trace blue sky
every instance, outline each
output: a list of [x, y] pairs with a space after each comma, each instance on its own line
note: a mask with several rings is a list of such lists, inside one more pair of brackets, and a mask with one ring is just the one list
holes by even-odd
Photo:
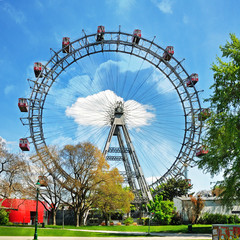
[[[107, 31], [117, 31], [120, 25], [123, 32], [132, 33], [134, 29], [138, 28], [142, 30], [142, 37], [152, 39], [156, 36], [155, 42], [163, 47], [170, 45], [174, 46], [175, 52], [174, 56], [179, 60], [185, 58], [183, 65], [189, 74], [195, 72], [199, 74], [198, 90], [205, 90], [200, 94], [201, 102], [211, 94], [209, 88], [213, 83], [213, 73], [209, 70], [217, 55], [221, 55], [218, 45], [224, 45], [229, 38], [229, 33], [235, 33], [239, 37], [240, 16], [239, 18], [240, 1], [234, 0], [229, 1], [219, 0], [180, 0], [104, 0], [100, 1], [94, 0], [71, 1], [53, 0], [24, 0], [20, 1], [8, 0], [0, 0], [0, 30], [1, 34], [0, 43], [1, 48], [0, 63], [0, 94], [2, 101], [0, 123], [0, 136], [6, 140], [11, 151], [18, 152], [18, 138], [29, 136], [28, 127], [23, 127], [19, 119], [24, 115], [18, 111], [17, 102], [18, 97], [29, 97], [30, 91], [27, 79], [34, 79], [33, 68], [34, 62], [39, 61], [45, 63], [51, 58], [50, 48], [58, 51], [61, 47], [62, 37], [68, 36], [73, 40], [82, 37], [82, 28], [88, 34], [95, 33], [98, 25], [104, 25]], [[105, 79], [109, 77], [104, 61], [123, 62], [119, 68], [114, 67], [114, 63], [109, 63], [112, 67], [112, 74], [119, 72], [119, 78], [125, 78], [120, 69], [130, 62], [128, 78], [136, 76], [135, 63], [139, 65], [136, 59], [127, 59], [123, 56], [119, 56], [108, 54], [105, 59], [96, 57], [92, 59], [95, 64], [89, 65], [90, 60], [83, 61], [77, 74], [74, 66], [69, 73], [68, 83], [56, 85], [52, 90], [52, 94], [45, 106], [58, 106], [69, 101], [69, 108], [76, 100], [78, 92], [73, 92], [76, 85], [73, 78], [81, 76], [94, 75], [99, 66], [104, 67], [100, 75]], [[205, 175], [195, 167], [189, 170], [188, 174], [192, 181], [195, 190], [210, 189], [210, 182], [215, 182], [218, 178], [211, 179], [209, 175]], [[172, 137], [170, 133], [164, 143], [159, 147], [163, 153], [167, 151], [178, 151], [178, 146], [174, 144], [181, 141], [180, 127], [176, 127], [180, 134]], [[58, 137], [49, 135], [50, 143], [59, 143], [63, 139], [72, 139], [70, 131], [60, 132]], [[94, 84], [95, 90], [91, 92], [85, 91], [81, 88], [81, 97], [85, 98], [90, 94], [97, 94], [99, 85], [102, 91], [107, 90], [100, 81]], [[176, 96], [172, 92], [162, 98], [163, 103], [176, 103]], [[64, 110], [60, 108], [54, 115], [53, 122], [57, 120], [58, 131]], [[166, 121], [170, 119], [172, 112], [170, 107], [162, 111], [166, 117]], [[64, 116], [72, 127], [79, 128], [73, 118]], [[146, 161], [142, 163], [143, 169], [151, 168], [156, 163]], [[46, 129], [51, 128], [50, 121], [53, 114], [50, 109], [46, 114], [49, 124]], [[147, 66], [141, 69], [142, 76], [146, 76], [151, 69]], [[84, 129], [84, 135], [95, 131], [92, 126]], [[132, 136], [133, 140], [139, 138], [137, 127]], [[57, 95], [64, 96], [64, 92], [68, 96], [65, 101], [63, 97], [59, 99]], [[136, 148], [141, 148], [145, 143], [141, 141]], [[149, 171], [148, 177], [157, 173]], [[140, 157], [144, 159], [145, 153], [140, 153]], [[144, 100], [141, 104], [152, 104]], [[174, 131], [175, 125], [169, 125]], [[99, 133], [98, 138], [104, 141]], [[121, 91], [116, 93], [118, 97]], [[208, 106], [204, 102], [202, 106]]]

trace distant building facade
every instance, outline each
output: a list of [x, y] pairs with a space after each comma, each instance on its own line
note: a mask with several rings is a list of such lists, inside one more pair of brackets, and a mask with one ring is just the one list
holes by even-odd
[[[225, 207], [222, 206], [218, 197], [214, 197], [210, 196], [211, 197], [200, 197], [205, 201], [204, 203], [204, 207], [201, 213], [201, 215], [202, 215], [207, 212], [208, 213], [214, 213], [230, 215], [232, 214], [232, 211], [239, 211], [240, 213], [240, 206], [233, 206], [233, 208], [229, 210]], [[183, 222], [189, 222], [189, 218], [191, 218], [192, 208], [192, 204], [191, 199], [192, 198], [183, 196], [181, 197], [177, 197], [173, 199], [174, 205], [176, 207], [176, 211], [179, 212], [180, 215]]]

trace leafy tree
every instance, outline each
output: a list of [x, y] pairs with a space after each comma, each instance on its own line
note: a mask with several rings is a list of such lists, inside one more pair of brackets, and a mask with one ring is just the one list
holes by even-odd
[[217, 57], [216, 62], [211, 66], [214, 73], [214, 83], [211, 87], [213, 92], [209, 99], [205, 100], [210, 103], [211, 111], [211, 115], [206, 122], [206, 132], [202, 143], [209, 148], [209, 153], [199, 160], [198, 163], [199, 168], [214, 175], [223, 171], [224, 180], [217, 184], [224, 190], [221, 194], [222, 198], [222, 203], [227, 206], [231, 206], [235, 201], [240, 202], [240, 143], [239, 139], [240, 135], [240, 41], [234, 34], [230, 34], [230, 42], [227, 42], [224, 46], [220, 46], [222, 53], [222, 58]]
[[212, 190], [212, 195], [217, 197], [221, 196], [220, 195], [223, 191], [224, 190], [220, 187], [216, 185], [215, 185], [213, 189]]
[[94, 203], [94, 207], [96, 207], [101, 210], [105, 218], [105, 225], [108, 225], [108, 219], [110, 222], [110, 219], [111, 213], [117, 210], [126, 213], [130, 212], [131, 202], [134, 198], [134, 194], [129, 190], [122, 187], [123, 179], [123, 178], [119, 173], [117, 168], [113, 169], [113, 170], [106, 173], [105, 181], [101, 183], [100, 184], [96, 192], [96, 202]]
[[44, 154], [39, 154], [35, 157], [35, 161], [41, 160], [44, 166], [52, 177], [57, 180], [57, 181], [66, 192], [61, 198], [62, 203], [74, 211], [76, 226], [82, 225], [85, 218], [92, 204], [96, 202], [97, 192], [101, 183], [108, 181], [109, 177], [109, 166], [106, 161], [100, 150], [88, 142], [80, 143], [76, 145], [66, 145], [60, 150], [55, 149], [53, 152], [51, 148], [44, 148]]
[[185, 180], [185, 179], [181, 179], [169, 178], [166, 183], [161, 184], [156, 191], [158, 195], [159, 195], [163, 196], [163, 200], [168, 200], [173, 201], [173, 198], [179, 196], [186, 195], [191, 188], [192, 190], [192, 185], [189, 185], [188, 181]]
[[[90, 208], [96, 197], [95, 193], [100, 183], [104, 182], [106, 177], [106, 173], [109, 168], [109, 166], [106, 161], [101, 152], [101, 151], [91, 144], [89, 143], [81, 143], [76, 145], [66, 145], [60, 152], [60, 160], [61, 166], [68, 174], [71, 178], [66, 179], [61, 182], [63, 187], [69, 192], [69, 198], [64, 199], [64, 203], [69, 206], [69, 208], [74, 210], [76, 226], [82, 225], [83, 223], [84, 216]], [[64, 178], [66, 176], [60, 176]]]
[[19, 154], [13, 154], [8, 152], [6, 148], [3, 144], [0, 144], [0, 163], [1, 167], [0, 172], [0, 194], [1, 204], [5, 199], [12, 198], [23, 198], [28, 194], [28, 190], [25, 185], [25, 183], [23, 180], [23, 175], [26, 171], [26, 162], [23, 155]]
[[163, 196], [159, 195], [161, 196], [156, 195], [154, 198], [154, 202], [150, 200], [149, 204], [147, 206], [149, 211], [154, 214], [153, 220], [160, 223], [161, 224], [170, 224], [171, 220], [172, 220], [174, 208], [174, 204], [172, 201], [168, 200], [164, 201], [163, 198]]
[[[49, 174], [44, 164], [40, 161], [36, 159], [38, 155], [34, 155], [30, 157], [32, 161], [28, 163], [27, 168], [27, 172], [24, 176], [25, 180], [30, 191], [29, 197], [35, 200], [36, 194], [36, 183], [39, 176], [45, 176], [47, 179], [47, 185], [42, 187], [41, 188], [39, 194], [39, 200], [49, 214], [52, 218], [52, 224], [56, 226], [56, 215], [57, 211], [61, 206], [62, 200], [66, 195], [66, 191], [57, 179], [62, 177], [56, 170], [56, 174]], [[59, 156], [58, 149], [54, 146], [52, 146], [47, 149], [51, 152], [52, 157], [54, 155], [56, 161]]]
[[0, 209], [0, 225], [6, 225], [9, 221], [9, 213], [4, 209]]
[[28, 170], [26, 175], [25, 173], [25, 179], [29, 190], [29, 194], [28, 197], [34, 199], [36, 198], [36, 184], [38, 177], [39, 176], [43, 176], [47, 177], [47, 185], [40, 188], [39, 195], [39, 199], [40, 203], [44, 206], [45, 210], [52, 216], [52, 224], [56, 226], [56, 214], [61, 204], [62, 197], [66, 191], [62, 186], [56, 179], [54, 175], [54, 177], [50, 175], [46, 171], [41, 163], [37, 162], [37, 166], [34, 164], [28, 165]]
[[198, 198], [192, 197], [191, 196], [191, 201], [193, 205], [192, 213], [193, 213], [192, 223], [197, 223], [198, 220], [200, 216], [201, 212], [204, 207], [204, 205], [205, 201], [202, 199], [200, 195], [198, 196], [196, 197]]
[[[52, 217], [52, 224], [55, 225], [56, 225], [56, 215], [58, 210], [61, 206], [61, 204], [63, 201], [64, 196], [66, 195], [66, 191], [63, 187], [57, 180], [55, 176], [48, 175], [48, 183], [46, 187], [45, 186], [45, 190], [40, 192], [40, 200], [47, 211], [50, 211], [50, 213]], [[47, 209], [45, 203], [47, 203], [50, 208], [51, 209]]]

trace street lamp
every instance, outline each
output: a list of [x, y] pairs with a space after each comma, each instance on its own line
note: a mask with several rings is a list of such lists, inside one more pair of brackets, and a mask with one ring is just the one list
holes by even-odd
[[149, 212], [149, 220], [148, 225], [149, 223], [148, 228], [148, 234], [146, 235], [150, 235], [150, 230], [151, 220], [154, 214], [153, 212]]
[[44, 176], [40, 176], [39, 175], [38, 180], [36, 184], [36, 189], [37, 193], [36, 198], [36, 212], [35, 227], [34, 239], [32, 240], [37, 240], [38, 238], [37, 232], [38, 218], [38, 201], [40, 188], [41, 186], [45, 186], [46, 187], [48, 185], [47, 180], [48, 179]]
[[62, 220], [62, 228], [64, 228], [64, 206], [62, 206], [62, 215], [63, 213]]
[[40, 184], [39, 179], [36, 184], [36, 189], [37, 193], [36, 198], [36, 214], [35, 223], [35, 227], [34, 240], [37, 240], [38, 239], [37, 232], [38, 218], [38, 200], [39, 194]]

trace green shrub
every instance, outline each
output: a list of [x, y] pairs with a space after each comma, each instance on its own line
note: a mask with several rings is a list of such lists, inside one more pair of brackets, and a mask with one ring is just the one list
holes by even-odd
[[234, 215], [229, 215], [228, 218], [228, 224], [234, 224], [235, 222]]
[[239, 223], [240, 221], [239, 217], [235, 215], [228, 215], [218, 214], [206, 213], [200, 218], [199, 223], [204, 224], [230, 224]]
[[2, 209], [0, 209], [0, 225], [6, 225], [9, 221], [9, 214], [6, 210]]
[[234, 223], [240, 223], [240, 218], [236, 215], [234, 215]]
[[154, 201], [150, 201], [148, 205], [147, 205], [150, 212], [155, 214], [152, 221], [163, 225], [167, 225], [170, 224], [171, 220], [172, 220], [174, 208], [174, 204], [173, 202], [168, 200], [164, 201], [163, 200], [163, 196], [159, 195], [156, 195], [154, 199]]
[[174, 225], [181, 225], [182, 223], [181, 217], [179, 213], [180, 212], [173, 211], [173, 216], [171, 220], [171, 223], [169, 224]]
[[140, 218], [138, 218], [137, 221], [138, 224], [141, 225], [148, 225], [149, 219], [150, 218], [144, 217]]
[[133, 223], [133, 218], [129, 217], [125, 219], [124, 222], [125, 225], [128, 225]]

